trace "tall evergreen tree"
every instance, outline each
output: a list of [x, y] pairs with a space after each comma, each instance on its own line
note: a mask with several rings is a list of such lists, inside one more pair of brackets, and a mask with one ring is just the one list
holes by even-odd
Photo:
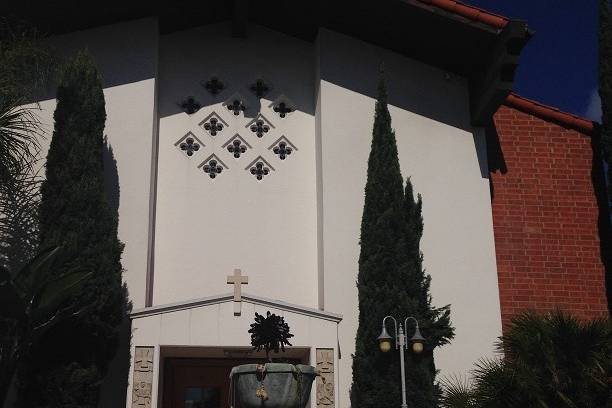
[[602, 113], [601, 140], [604, 159], [608, 165], [607, 169], [608, 193], [609, 202], [612, 201], [612, 15], [609, 0], [600, 0], [599, 39], [599, 94], [601, 99]]
[[[99, 385], [116, 350], [119, 326], [125, 314], [126, 298], [121, 278], [122, 270], [120, 259], [123, 247], [117, 236], [117, 218], [109, 206], [104, 190], [103, 157], [103, 132], [106, 118], [104, 98], [100, 76], [91, 57], [82, 52], [66, 65], [57, 92], [57, 106], [54, 114], [55, 126], [46, 165], [46, 179], [43, 184], [40, 208], [40, 240], [42, 248], [61, 244], [65, 250], [64, 264], [67, 270], [77, 267], [94, 273], [73, 301], [77, 311], [85, 307], [84, 313], [65, 321], [50, 331], [40, 346], [32, 352], [30, 361], [20, 375], [19, 405], [23, 407], [97, 407]], [[57, 275], [64, 270], [54, 270]]]
[[[433, 309], [429, 292], [430, 278], [423, 270], [420, 243], [423, 227], [421, 212], [421, 196], [415, 201], [410, 179], [404, 189], [399, 163], [395, 135], [391, 127], [391, 119], [387, 105], [387, 93], [382, 76], [378, 88], [372, 141], [365, 192], [365, 200], [361, 228], [359, 271], [357, 283], [359, 294], [359, 324], [356, 340], [356, 351], [353, 357], [353, 382], [351, 392], [351, 405], [355, 408], [373, 408], [397, 406], [401, 401], [400, 368], [397, 352], [382, 353], [379, 349], [377, 338], [381, 330], [381, 322], [386, 315], [392, 315], [398, 318], [413, 316], [418, 320], [423, 334], [427, 340], [423, 354], [406, 353], [406, 379], [407, 397], [413, 407], [434, 407], [436, 403], [435, 367], [433, 359], [433, 349], [450, 341], [453, 335], [449, 317], [450, 311], [449, 306]], [[408, 338], [413, 334], [414, 326], [409, 323], [407, 330]], [[390, 333], [393, 324], [388, 321]]]

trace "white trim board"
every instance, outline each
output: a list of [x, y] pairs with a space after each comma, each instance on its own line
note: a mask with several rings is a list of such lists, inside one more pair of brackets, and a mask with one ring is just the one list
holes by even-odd
[[[233, 302], [233, 292], [224, 294], [174, 303], [136, 309], [130, 313], [131, 320], [149, 316], [196, 308], [204, 306], [229, 302]], [[265, 306], [322, 319], [332, 321], [339, 323], [342, 319], [342, 315], [325, 311], [293, 304], [277, 300], [247, 294], [242, 292], [242, 300], [248, 303]]]

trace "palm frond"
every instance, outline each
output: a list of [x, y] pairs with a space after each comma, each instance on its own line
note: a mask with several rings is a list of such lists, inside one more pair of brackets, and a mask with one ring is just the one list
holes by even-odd
[[0, 97], [0, 182], [5, 183], [15, 178], [19, 174], [33, 171], [31, 165], [34, 161], [37, 154], [40, 148], [39, 139], [42, 135], [40, 123], [34, 112], [35, 108], [23, 106], [19, 105], [19, 102]]
[[440, 384], [443, 390], [440, 402], [442, 408], [477, 408], [472, 384], [468, 379], [455, 375], [454, 376], [446, 377], [441, 380]]

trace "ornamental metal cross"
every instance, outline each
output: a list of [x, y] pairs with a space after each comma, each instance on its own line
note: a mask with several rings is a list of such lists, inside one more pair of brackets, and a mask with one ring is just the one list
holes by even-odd
[[242, 300], [241, 295], [241, 284], [248, 284], [248, 276], [241, 276], [241, 269], [235, 269], [233, 275], [227, 276], [227, 284], [234, 284], [234, 296], [233, 300], [234, 306], [234, 316], [241, 316], [241, 304]]

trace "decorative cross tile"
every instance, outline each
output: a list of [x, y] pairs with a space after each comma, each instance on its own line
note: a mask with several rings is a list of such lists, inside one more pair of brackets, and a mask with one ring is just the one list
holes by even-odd
[[179, 146], [181, 150], [185, 151], [188, 156], [192, 156], [194, 152], [198, 151], [200, 147], [199, 143], [195, 142], [193, 138], [189, 137], [179, 145]]
[[263, 138], [264, 134], [269, 132], [271, 128], [275, 128], [269, 121], [266, 117], [261, 114], [258, 114], [257, 117], [250, 121], [246, 126], [252, 132], [256, 134], [258, 138]]
[[179, 105], [183, 110], [186, 113], [191, 115], [192, 114], [198, 111], [201, 107], [201, 105], [193, 96], [189, 96], [188, 98], [179, 104]]
[[216, 175], [221, 173], [223, 169], [223, 167], [219, 165], [218, 165], [217, 161], [213, 159], [214, 160], [210, 160], [207, 164], [203, 166], [203, 171], [208, 174], [211, 179], [215, 179]]
[[233, 154], [234, 158], [240, 158], [241, 154], [245, 153], [245, 152], [252, 147], [238, 134], [236, 134], [223, 145], [222, 148], [226, 148], [229, 152]]
[[263, 162], [257, 162], [250, 170], [251, 174], [255, 175], [257, 179], [258, 180], [262, 180], [263, 176], [265, 176], [269, 174], [269, 168], [265, 166]]
[[232, 102], [227, 105], [228, 110], [232, 111], [235, 116], [239, 115], [241, 111], [242, 113], [246, 108], [243, 103], [239, 100], [235, 98]]
[[221, 132], [223, 130], [223, 126], [217, 119], [213, 117], [207, 122], [203, 125], [204, 129], [208, 131], [209, 132], [211, 136], [216, 136], [217, 132]]
[[201, 121], [199, 125], [210, 134], [210, 136], [214, 137], [226, 127], [227, 127], [227, 123], [218, 115], [214, 112], [210, 113], [205, 119]]
[[223, 83], [217, 77], [213, 77], [207, 81], [204, 85], [204, 88], [208, 91], [213, 95], [216, 95], [222, 91], [225, 87]]
[[203, 161], [198, 167], [202, 169], [211, 179], [216, 179], [217, 175], [221, 174], [223, 170], [228, 168], [217, 156], [213, 154]]
[[249, 164], [245, 169], [249, 171], [252, 175], [254, 175], [257, 180], [260, 181], [272, 171], [275, 169], [261, 156], [259, 156]]
[[265, 124], [263, 120], [258, 120], [252, 125], [251, 125], [250, 129], [254, 134], [255, 132], [258, 138], [259, 138], [263, 137], [264, 133], [266, 133], [270, 130], [269, 126]]
[[193, 156], [196, 153], [205, 146], [192, 132], [189, 132], [185, 135], [175, 143], [176, 147], [189, 157]]
[[255, 83], [250, 86], [250, 90], [259, 98], [261, 98], [267, 94], [269, 92], [270, 88], [264, 81], [263, 79], [258, 79]]
[[235, 158], [239, 158], [241, 154], [241, 153], [245, 153], [247, 149], [245, 145], [241, 144], [241, 140], [235, 139], [231, 144], [227, 146], [227, 150], [234, 155]]
[[283, 160], [289, 155], [292, 153], [292, 148], [288, 146], [285, 142], [280, 142], [279, 145], [273, 148], [273, 152], [278, 155], [281, 160]]
[[274, 142], [268, 149], [270, 150], [280, 158], [280, 160], [285, 160], [287, 156], [291, 155], [292, 152], [298, 150], [296, 146], [288, 140], [285, 136], [282, 136]]
[[280, 102], [279, 104], [274, 107], [274, 111], [278, 113], [281, 118], [285, 118], [287, 113], [291, 113], [294, 109], [290, 107], [284, 102]]
[[289, 114], [296, 110], [296, 105], [292, 102], [284, 95], [280, 95], [277, 99], [268, 106], [281, 117], [279, 118], [285, 118]]

